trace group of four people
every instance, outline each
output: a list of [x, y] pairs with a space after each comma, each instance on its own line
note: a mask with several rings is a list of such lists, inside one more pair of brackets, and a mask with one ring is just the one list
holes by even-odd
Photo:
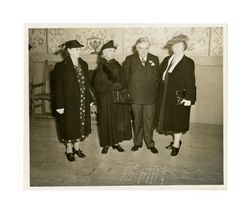
[[[174, 141], [170, 145], [166, 147], [171, 149], [171, 156], [176, 156], [182, 143], [181, 138], [182, 134], [189, 130], [190, 106], [195, 103], [196, 99], [195, 71], [194, 61], [183, 54], [187, 48], [187, 35], [180, 34], [168, 41], [166, 46], [170, 51], [170, 55], [166, 57], [160, 65], [158, 57], [149, 53], [150, 42], [147, 37], [138, 38], [135, 45], [136, 49], [135, 53], [127, 57], [122, 67], [118, 61], [114, 59], [116, 46], [112, 40], [103, 45], [100, 53], [101, 57], [99, 61], [98, 66], [90, 82], [88, 75], [88, 65], [80, 57], [80, 53], [82, 45], [76, 40], [67, 41], [64, 45], [67, 50], [68, 54], [64, 61], [60, 62], [55, 65], [55, 98], [56, 110], [58, 114], [62, 141], [66, 144], [66, 156], [69, 161], [75, 161], [75, 154], [82, 158], [86, 156], [79, 148], [79, 142], [84, 140], [91, 132], [90, 109], [91, 92], [90, 87], [93, 87], [97, 104], [98, 128], [99, 141], [102, 148], [102, 153], [106, 154], [110, 146], [122, 153], [124, 150], [119, 143], [132, 138], [131, 121], [131, 115], [133, 118], [133, 138], [134, 144], [131, 151], [136, 151], [142, 147], [144, 139], [147, 148], [153, 153], [158, 154], [153, 137], [153, 133], [155, 129], [159, 134], [172, 135]], [[114, 100], [114, 92], [126, 90], [130, 98], [130, 103], [116, 103]]]

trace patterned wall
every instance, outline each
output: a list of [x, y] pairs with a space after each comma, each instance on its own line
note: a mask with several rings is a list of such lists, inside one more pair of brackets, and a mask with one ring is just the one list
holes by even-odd
[[187, 35], [190, 39], [189, 41], [187, 53], [191, 55], [200, 56], [208, 56], [209, 40], [210, 32], [210, 28], [135, 28], [131, 28], [125, 31], [125, 53], [126, 55], [131, 53], [131, 47], [135, 42], [141, 35], [149, 37], [152, 43], [151, 52], [157, 55], [165, 55], [167, 51], [163, 48], [168, 40], [172, 38], [172, 36], [177, 35], [182, 33]]
[[48, 52], [50, 53], [54, 53], [58, 50], [58, 46], [65, 42], [66, 40], [66, 33], [65, 29], [59, 28], [55, 28], [53, 29], [49, 29], [47, 30], [48, 36]]
[[48, 42], [46, 37], [47, 31], [46, 29], [29, 29], [29, 44], [32, 45], [32, 52], [41, 53], [46, 53], [47, 51], [47, 44]]
[[216, 56], [217, 55], [223, 55], [223, 38], [222, 40], [223, 34], [223, 29], [221, 27], [218, 27], [210, 29], [212, 30], [211, 35], [211, 42], [210, 55]]
[[76, 39], [80, 41], [84, 46], [82, 49], [82, 54], [87, 55], [94, 54], [98, 52], [103, 44], [109, 40], [113, 39], [118, 46], [116, 54], [125, 56], [132, 53], [132, 48], [138, 38], [144, 36], [148, 36], [152, 44], [150, 51], [157, 55], [166, 55], [167, 51], [163, 48], [166, 43], [173, 35], [177, 35], [181, 33], [187, 34], [189, 38], [187, 54], [193, 56], [223, 56], [223, 27], [187, 27], [183, 28], [169, 27], [131, 27], [129, 28], [60, 28], [38, 29], [29, 29], [29, 42], [33, 47], [32, 52], [41, 53], [49, 53], [53, 54], [59, 50], [58, 46], [67, 40]]
[[103, 44], [110, 40], [114, 40], [115, 44], [119, 45], [118, 46], [116, 52], [116, 54], [121, 55], [123, 54], [123, 50], [122, 46], [123, 42], [123, 30], [122, 30], [118, 28], [87, 28], [83, 29], [67, 29], [67, 40], [76, 39], [85, 46], [82, 49], [82, 50], [84, 54], [93, 54], [99, 52]]

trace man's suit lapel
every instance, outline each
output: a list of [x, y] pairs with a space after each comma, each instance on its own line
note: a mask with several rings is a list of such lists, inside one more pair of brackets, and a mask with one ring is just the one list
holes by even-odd
[[147, 55], [147, 59], [145, 63], [145, 66], [143, 66], [142, 62], [138, 53], [137, 51], [135, 54], [135, 60], [136, 64], [140, 70], [140, 71], [144, 70], [144, 69], [149, 67], [150, 63], [149, 62], [149, 54]]
[[147, 57], [146, 66], [146, 67], [150, 68], [151, 66], [151, 65], [149, 61], [152, 61], [153, 63], [153, 61], [150, 54], [148, 53]]
[[143, 67], [143, 66], [140, 59], [138, 52], [136, 52], [134, 56], [134, 65], [136, 66], [135, 70], [137, 70], [141, 71]]

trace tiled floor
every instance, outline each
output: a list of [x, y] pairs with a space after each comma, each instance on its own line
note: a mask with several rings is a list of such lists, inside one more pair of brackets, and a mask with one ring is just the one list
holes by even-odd
[[125, 141], [120, 144], [126, 151], [122, 153], [112, 149], [106, 155], [102, 155], [97, 136], [96, 125], [92, 124], [92, 133], [85, 142], [81, 143], [80, 147], [87, 156], [83, 159], [77, 158], [75, 162], [70, 162], [66, 160], [64, 153], [65, 149], [64, 145], [58, 142], [54, 119], [49, 119], [45, 120], [41, 119], [33, 119], [30, 124], [30, 186], [74, 186], [127, 185], [219, 185], [223, 184], [223, 127], [218, 125], [200, 124], [191, 124], [190, 132], [183, 136], [183, 143], [179, 155], [175, 157], [170, 157], [170, 150], [166, 150], [165, 146], [171, 142], [171, 136], [166, 137], [155, 133], [154, 138], [159, 154], [153, 154], [144, 146], [136, 152], [131, 152], [132, 141]]

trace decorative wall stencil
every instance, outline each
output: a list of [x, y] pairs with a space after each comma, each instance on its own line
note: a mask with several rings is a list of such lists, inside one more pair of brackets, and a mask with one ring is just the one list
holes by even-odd
[[99, 52], [103, 44], [110, 40], [114, 40], [114, 43], [118, 45], [116, 52], [117, 55], [122, 55], [123, 53], [123, 29], [121, 28], [68, 28], [67, 30], [66, 28], [67, 36], [67, 40], [74, 39], [76, 39], [85, 46], [82, 49], [82, 53], [86, 55], [90, 54], [94, 54]]
[[165, 55], [167, 53], [165, 49], [162, 48], [165, 46], [168, 34], [167, 32], [167, 28], [127, 28], [125, 29], [124, 30], [124, 53], [125, 55], [129, 55], [133, 53], [133, 48], [136, 42], [136, 40], [140, 38], [141, 37], [145, 37], [145, 36], [149, 38], [151, 42], [151, 45], [150, 52], [154, 54], [163, 54]]
[[42, 29], [36, 28], [38, 29], [29, 29], [29, 44], [33, 45], [32, 46], [32, 50], [30, 51], [34, 52], [43, 53], [47, 53], [47, 44], [46, 33], [46, 29]]
[[112, 39], [118, 46], [116, 51], [116, 55], [123, 58], [133, 53], [132, 48], [138, 38], [146, 36], [150, 39], [152, 46], [151, 44], [150, 52], [162, 58], [168, 54], [168, 51], [164, 47], [168, 40], [174, 36], [182, 33], [187, 35], [189, 37], [187, 54], [191, 56], [221, 56], [223, 53], [223, 27], [143, 27], [116, 28], [60, 28], [38, 29], [29, 29], [29, 42], [33, 47], [32, 52], [47, 53], [54, 53], [58, 50], [58, 46], [67, 40], [76, 39], [83, 44], [82, 53], [84, 55], [97, 54], [100, 50], [103, 44]]
[[215, 27], [217, 28], [212, 28], [211, 33], [211, 42], [210, 51], [210, 55], [215, 56], [222, 56], [223, 54], [223, 28], [221, 27]]
[[188, 54], [193, 55], [205, 56], [208, 55], [209, 37], [210, 30], [207, 28], [165, 28], [129, 28], [125, 30], [124, 40], [125, 50], [125, 54], [128, 55], [132, 53], [132, 47], [135, 43], [138, 38], [145, 36], [150, 39], [152, 45], [149, 51], [157, 55], [165, 55], [169, 53], [163, 48], [169, 39], [173, 36], [178, 35], [182, 33], [187, 35], [190, 40], [188, 44], [188, 51], [187, 49]]
[[86, 44], [87, 44], [87, 48], [92, 51], [91, 54], [98, 54], [98, 53], [103, 45], [104, 43], [104, 39], [100, 38], [96, 38], [95, 37], [91, 38], [88, 38]]
[[187, 28], [168, 28], [168, 39], [170, 39], [174, 36], [181, 34], [183, 34], [187, 35], [189, 39], [188, 43], [188, 47], [187, 51], [186, 51], [188, 55], [199, 56], [208, 56], [209, 44], [210, 28], [203, 28], [197, 27], [189, 28], [191, 27]]
[[61, 28], [51, 28], [53, 29], [48, 29], [48, 52], [50, 53], [54, 53], [58, 51], [59, 49], [59, 47], [57, 47], [66, 41], [66, 34], [65, 29]]

